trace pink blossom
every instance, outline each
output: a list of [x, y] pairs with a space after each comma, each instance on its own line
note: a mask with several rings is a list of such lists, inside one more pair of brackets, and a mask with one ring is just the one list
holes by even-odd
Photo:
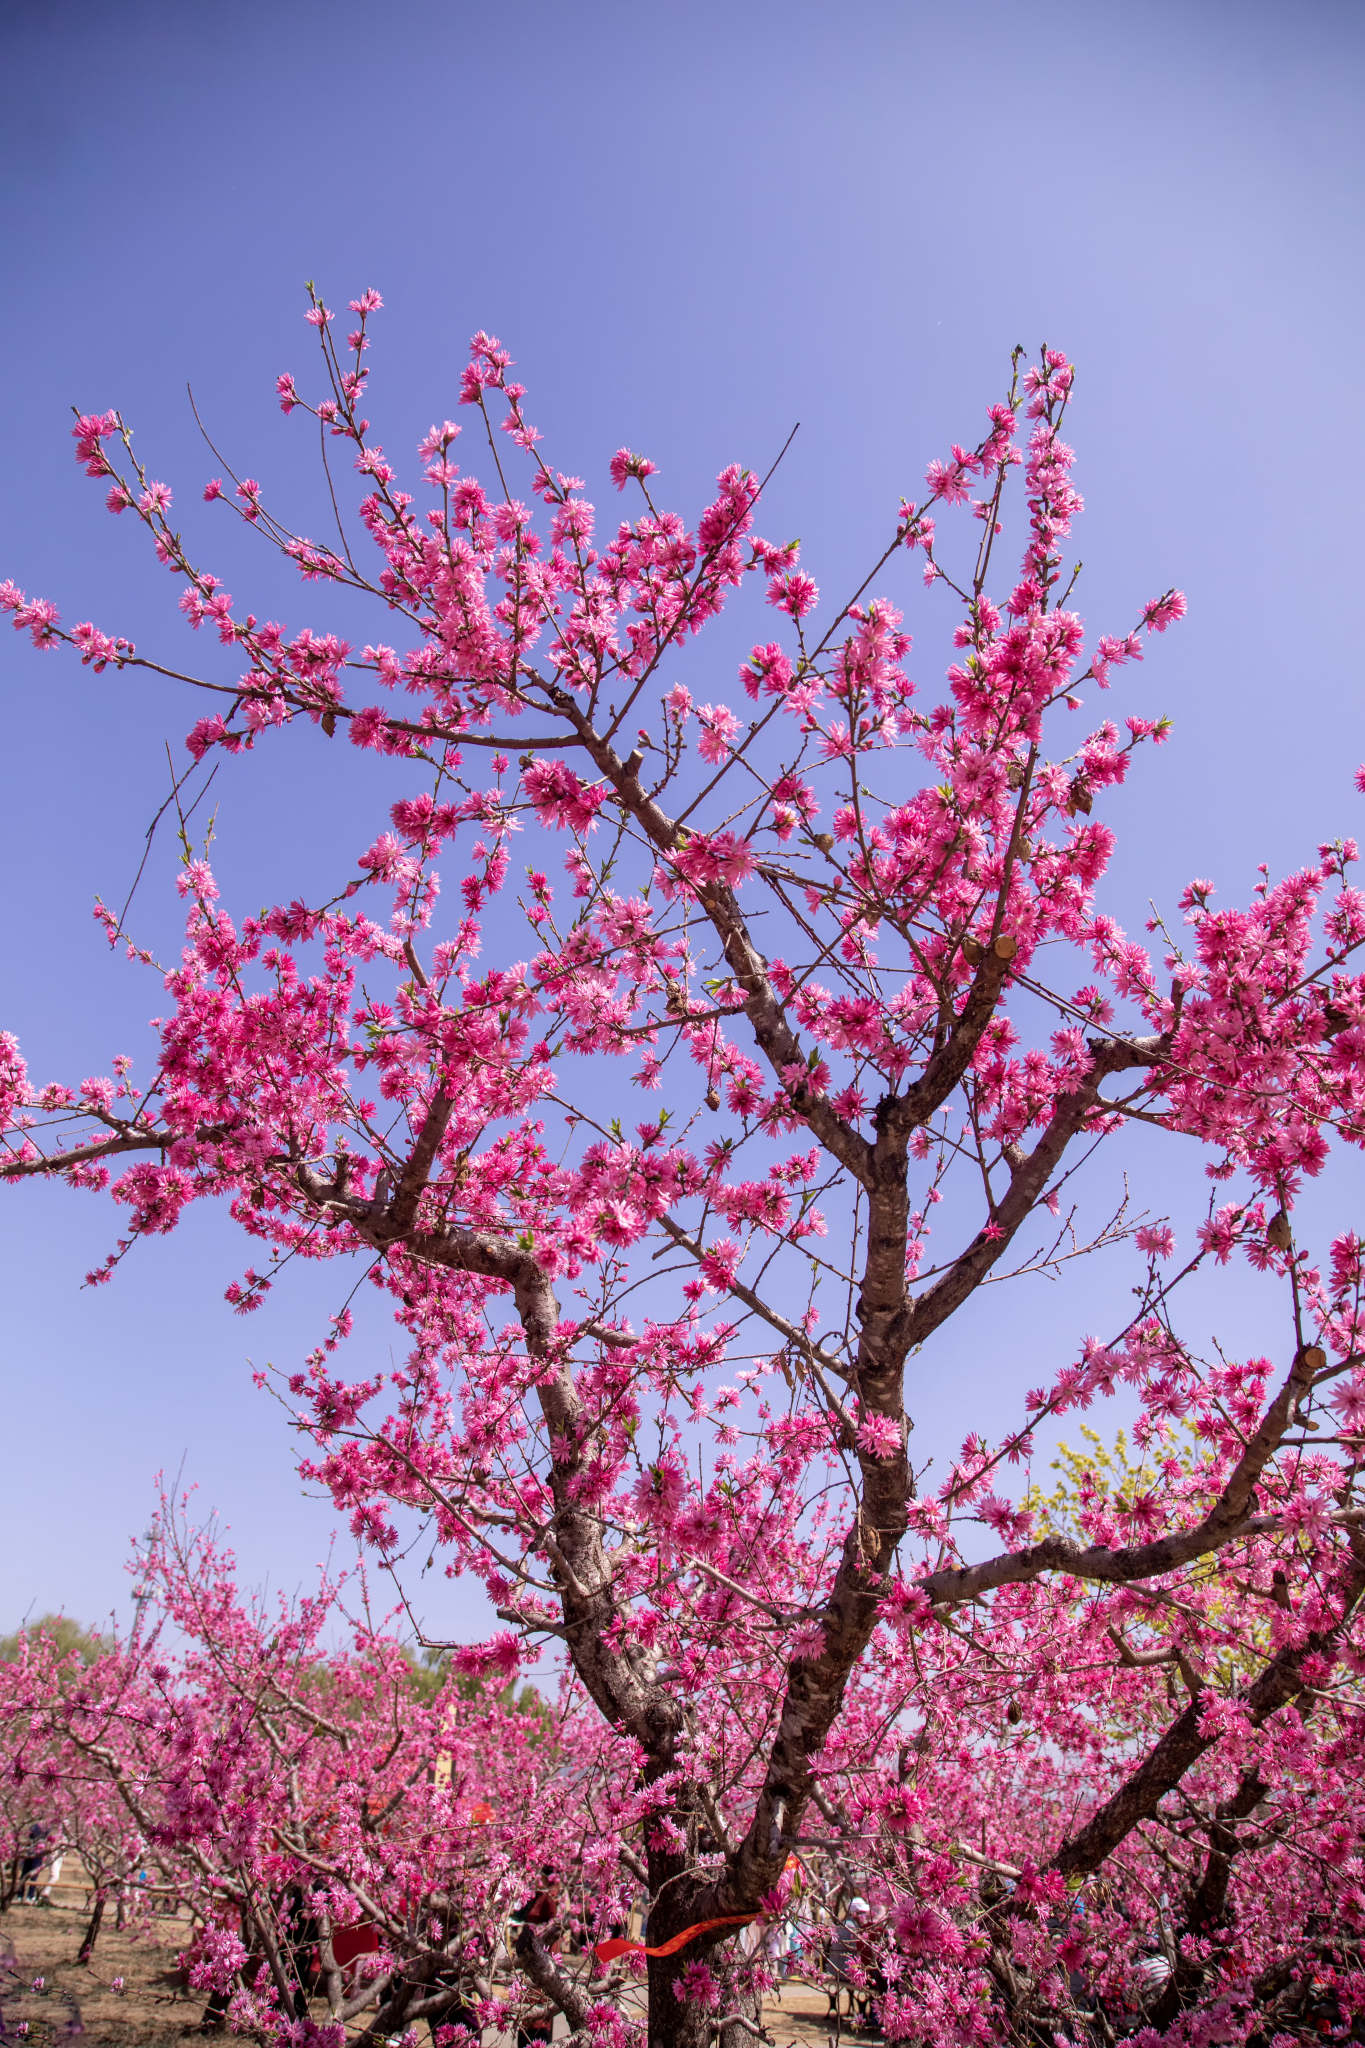
[[116, 412], [110, 411], [103, 414], [80, 415], [71, 431], [77, 442], [76, 459], [85, 466], [87, 475], [96, 477], [109, 473], [110, 466], [100, 444], [120, 431], [120, 422]]
[[734, 887], [756, 871], [757, 860], [749, 844], [728, 831], [711, 835], [694, 834], [674, 857], [674, 864], [678, 872], [699, 885], [721, 880]]
[[740, 1256], [739, 1247], [729, 1237], [712, 1241], [698, 1268], [710, 1292], [724, 1292], [733, 1285]]
[[857, 1441], [860, 1449], [875, 1457], [894, 1456], [902, 1447], [901, 1428], [891, 1417], [868, 1412], [860, 1421], [857, 1432]]
[[628, 480], [633, 477], [643, 482], [644, 478], [657, 472], [657, 464], [622, 447], [612, 458], [609, 466], [611, 478], [619, 491], [623, 491]]
[[698, 708], [697, 715], [703, 729], [698, 749], [701, 758], [715, 765], [723, 763], [734, 749], [734, 742], [741, 729], [741, 721], [725, 706], [704, 705]]
[[895, 1914], [894, 1930], [897, 1941], [907, 1955], [951, 1963], [959, 1959], [963, 1951], [962, 1937], [952, 1923], [932, 1907], [908, 1902]]
[[768, 603], [787, 613], [795, 620], [801, 621], [815, 608], [819, 594], [818, 588], [810, 577], [801, 571], [771, 578], [768, 586], [767, 599]]
[[1184, 594], [1177, 590], [1170, 590], [1161, 597], [1152, 601], [1143, 609], [1143, 622], [1149, 631], [1164, 632], [1169, 625], [1185, 616], [1187, 609], [1187, 603]]

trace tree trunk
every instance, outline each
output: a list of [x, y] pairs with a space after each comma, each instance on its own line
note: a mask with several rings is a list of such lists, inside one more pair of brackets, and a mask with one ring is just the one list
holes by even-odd
[[381, 1998], [373, 2019], [359, 2040], [363, 2048], [370, 2044], [386, 2042], [391, 2036], [403, 2029], [409, 2005], [412, 2001], [416, 1987], [400, 1974]]
[[88, 1963], [94, 1951], [106, 1905], [106, 1895], [103, 1889], [96, 1891], [90, 1918], [77, 1955], [78, 1964]]
[[[754, 2037], [736, 2020], [746, 2020], [756, 2028], [759, 2021], [759, 2001], [754, 1991], [739, 1982], [741, 1957], [735, 1936], [709, 1947], [701, 1939], [670, 1957], [648, 1959], [648, 2048], [709, 2048], [721, 2020], [730, 2022], [720, 2027], [716, 2048], [754, 2048]], [[713, 2005], [697, 1997], [681, 1998], [678, 1994], [685, 1971], [693, 1963], [705, 1963], [719, 1991], [719, 2004]]]
[[231, 1989], [221, 1988], [213, 1991], [201, 2017], [199, 2025], [204, 2030], [222, 2030], [226, 2025], [226, 2014], [231, 1995]]

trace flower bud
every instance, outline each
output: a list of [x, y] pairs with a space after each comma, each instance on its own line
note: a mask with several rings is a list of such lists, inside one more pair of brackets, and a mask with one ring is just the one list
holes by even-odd
[[1281, 1208], [1275, 1212], [1266, 1228], [1266, 1242], [1272, 1247], [1283, 1252], [1291, 1251], [1293, 1242], [1292, 1231], [1286, 1212]]

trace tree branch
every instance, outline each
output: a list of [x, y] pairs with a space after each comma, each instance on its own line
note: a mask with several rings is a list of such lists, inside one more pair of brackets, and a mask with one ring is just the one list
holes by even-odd
[[1051, 1571], [1112, 1584], [1162, 1576], [1249, 1533], [1248, 1511], [1259, 1479], [1326, 1357], [1317, 1346], [1305, 1346], [1296, 1355], [1288, 1376], [1212, 1508], [1196, 1526], [1133, 1547], [1077, 1546], [1061, 1536], [1048, 1537], [1039, 1544], [971, 1566], [941, 1570], [917, 1582], [935, 1604], [968, 1601], [1005, 1584], [1025, 1583]]
[[[1205, 1735], [1201, 1728], [1208, 1693], [1202, 1688], [1138, 1768], [1077, 1834], [1057, 1850], [1049, 1864], [1069, 1879], [1092, 1874], [1140, 1822], [1154, 1814], [1162, 1798], [1177, 1785], [1191, 1766], [1220, 1740], [1217, 1733]], [[1341, 1634], [1365, 1591], [1365, 1538], [1351, 1532], [1351, 1558], [1340, 1587], [1341, 1613], [1330, 1627], [1311, 1630], [1301, 1645], [1284, 1647], [1234, 1702], [1256, 1728], [1304, 1690], [1303, 1666], [1307, 1660], [1336, 1655]]]

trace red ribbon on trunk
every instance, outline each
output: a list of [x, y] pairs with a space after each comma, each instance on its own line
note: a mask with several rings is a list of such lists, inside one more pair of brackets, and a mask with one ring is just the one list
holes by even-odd
[[651, 1946], [617, 1937], [613, 1937], [595, 1946], [594, 1954], [603, 1965], [626, 1953], [637, 1953], [652, 1957], [664, 1957], [672, 1955], [701, 1935], [720, 1927], [748, 1924], [760, 1916], [752, 1912], [709, 1919], [692, 1925], [659, 1946]]

